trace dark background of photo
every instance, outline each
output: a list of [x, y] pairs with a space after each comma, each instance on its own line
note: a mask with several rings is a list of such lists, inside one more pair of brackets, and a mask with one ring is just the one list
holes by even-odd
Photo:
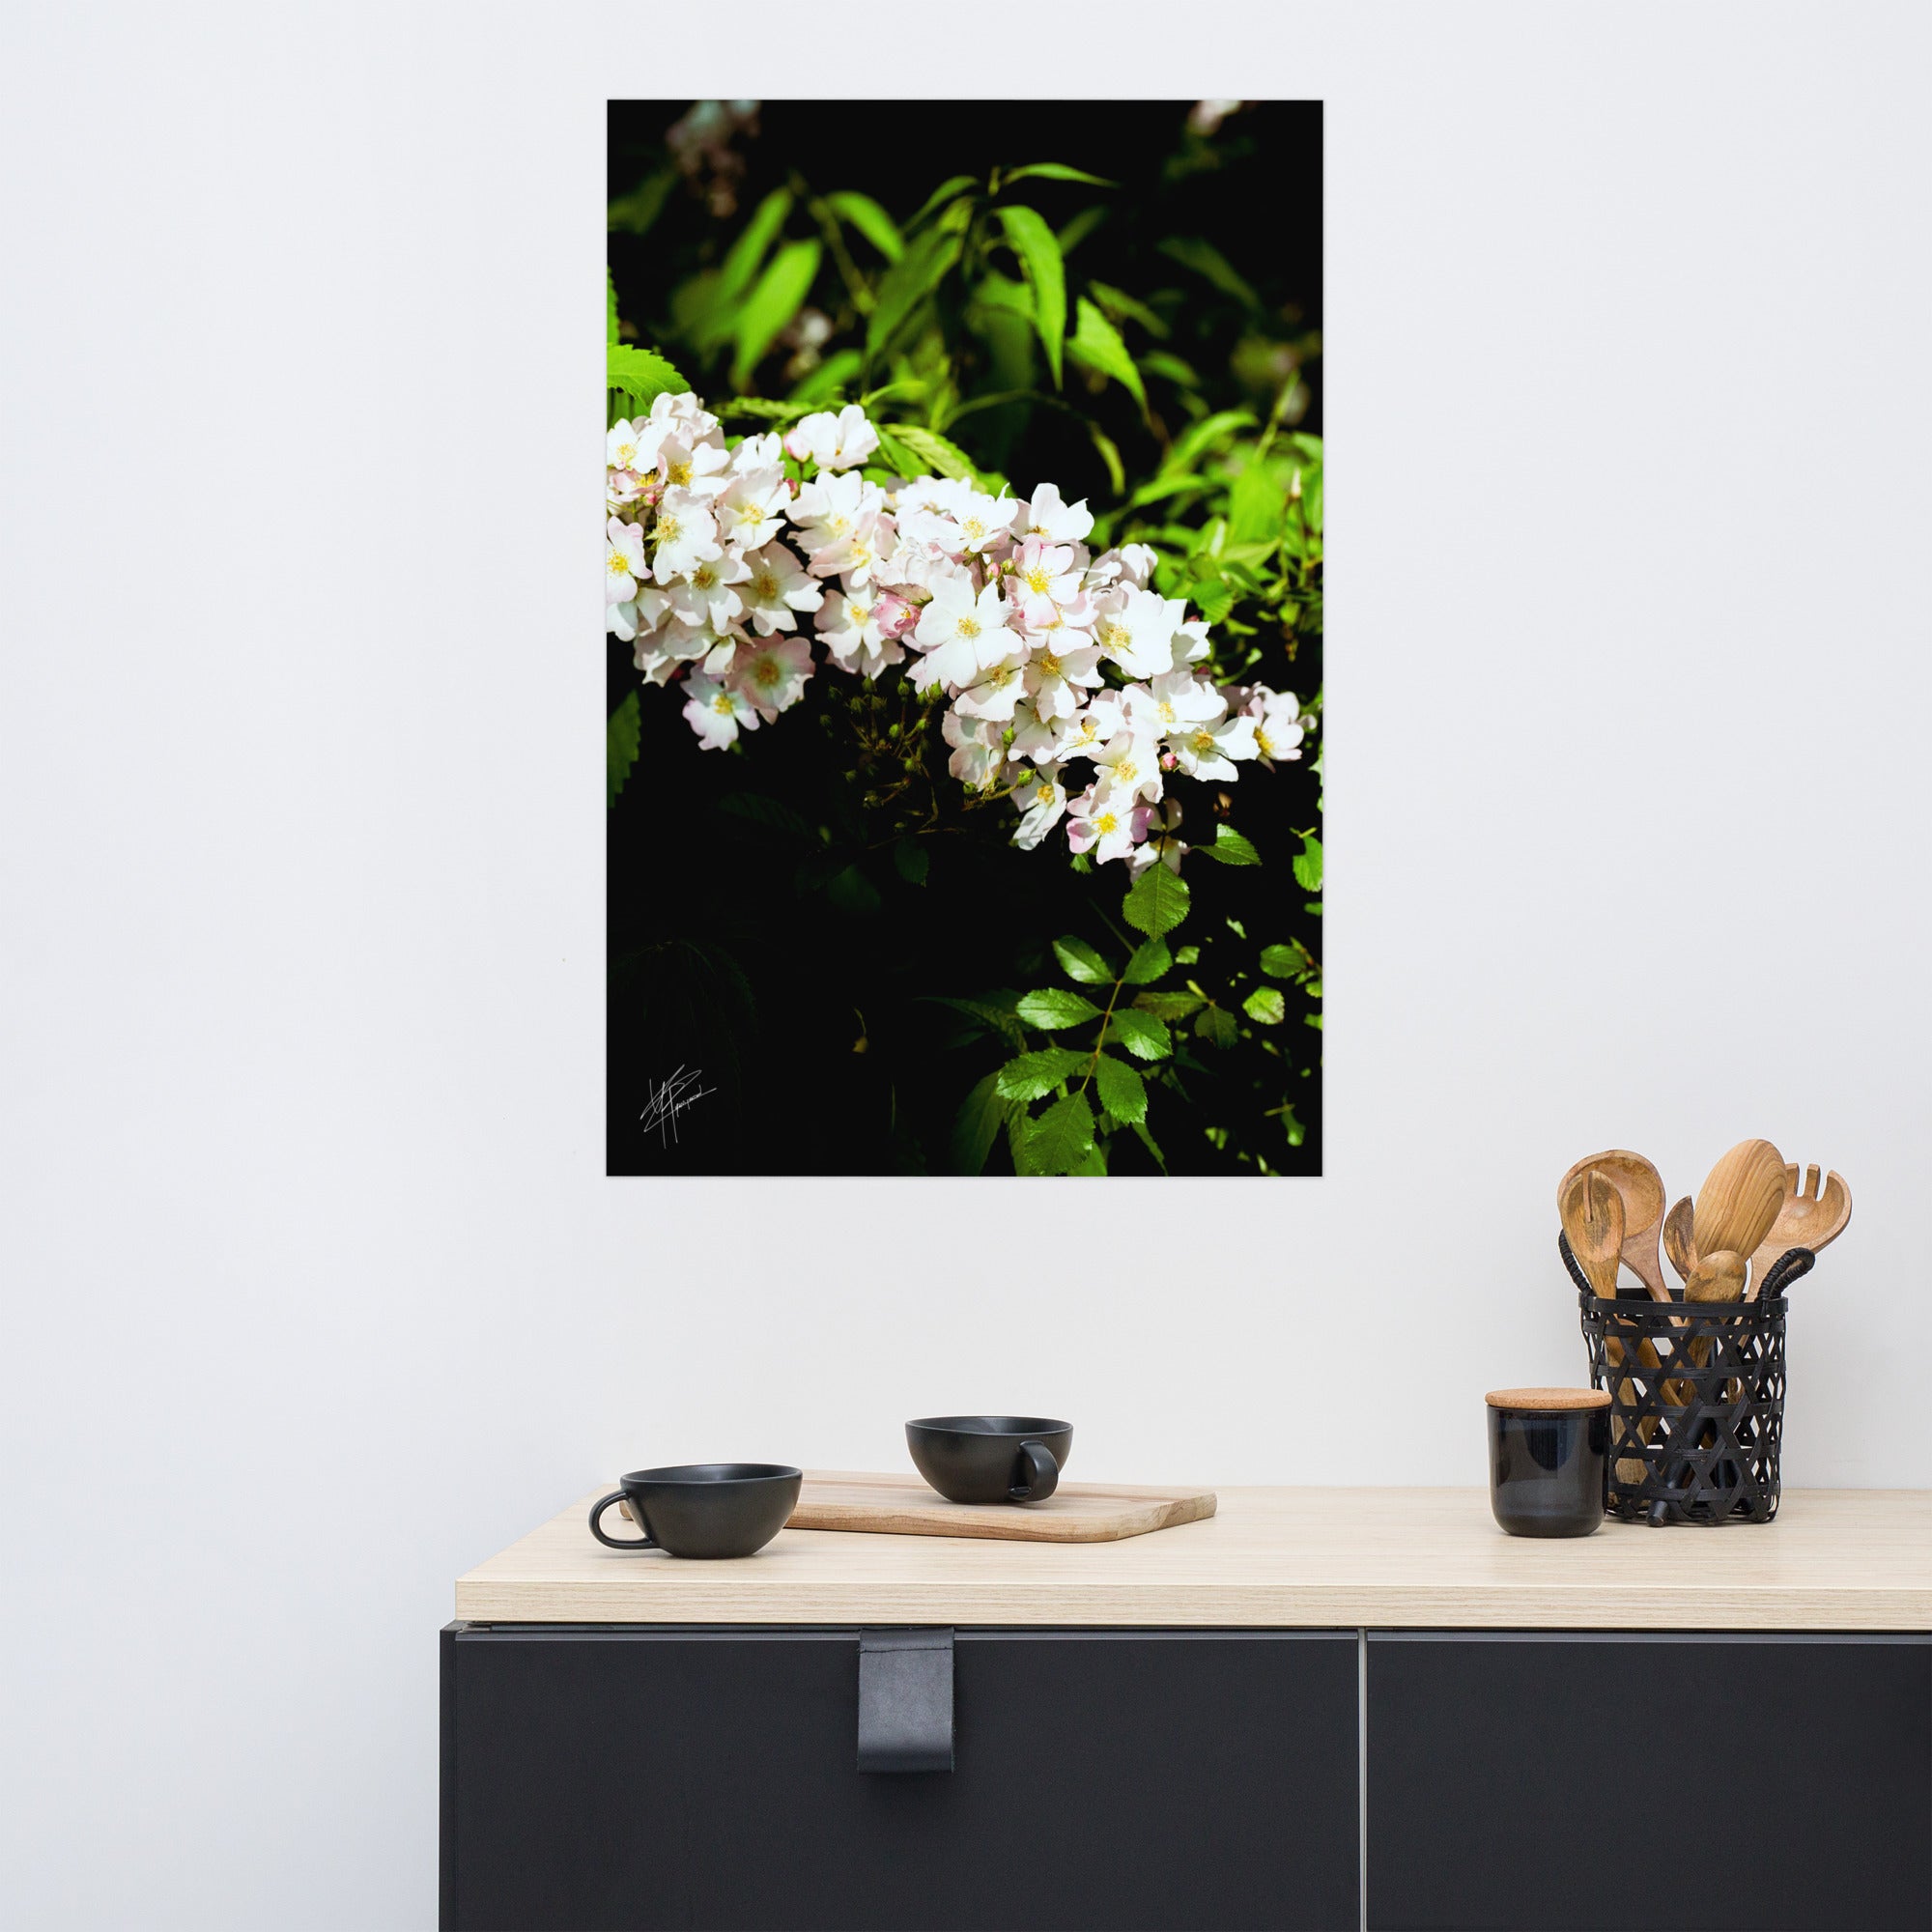
[[[1005, 843], [1017, 815], [1002, 803], [931, 838], [925, 882], [908, 883], [884, 846], [865, 852], [868, 829], [841, 774], [838, 704], [859, 681], [820, 666], [801, 702], [724, 753], [700, 750], [674, 686], [641, 691], [641, 755], [609, 820], [608, 1171], [611, 1173], [873, 1174], [951, 1172], [950, 1136], [961, 1100], [1004, 1054], [935, 999], [1061, 982], [1050, 942], [1071, 933], [1121, 958], [1124, 865], [1071, 871], [1061, 828], [1033, 853]], [[1199, 369], [1213, 408], [1256, 403], [1230, 367], [1252, 322], [1244, 308], [1156, 251], [1170, 235], [1207, 239], [1293, 330], [1319, 331], [1321, 283], [1321, 110], [1319, 102], [1246, 103], [1206, 144], [1187, 135], [1188, 101], [839, 103], [763, 101], [753, 136], [730, 144], [744, 169], [724, 185], [732, 213], [715, 213], [716, 177], [678, 184], [646, 235], [610, 237], [619, 312], [639, 337], [681, 360], [667, 304], [677, 281], [719, 257], [766, 191], [798, 174], [817, 192], [858, 188], [904, 223], [945, 177], [1055, 159], [1120, 184], [1113, 193], [1039, 179], [1025, 194], [1057, 226], [1098, 200], [1110, 213], [1069, 259], [1068, 270], [1134, 292], [1181, 289], [1169, 346]], [[1184, 1098], [1156, 1089], [1149, 1120], [1172, 1174], [1255, 1174], [1238, 1151], [1259, 1146], [1279, 1174], [1321, 1172], [1321, 1034], [1300, 1021], [1308, 1003], [1291, 990], [1288, 1023], [1271, 1031], [1289, 1063], [1284, 1083], [1256, 1091], [1252, 1056], [1196, 1042]], [[1264, 856], [1261, 870], [1186, 862], [1194, 907], [1175, 945], [1243, 923], [1250, 949], [1298, 939], [1321, 958], [1320, 914], [1289, 870], [1302, 832], [1319, 825], [1319, 778], [1302, 762], [1244, 766], [1236, 785], [1172, 785], [1190, 814], [1181, 831], [1212, 837], [1205, 797], [1225, 789], [1239, 828]], [[1119, 499], [1081, 421], [1040, 409], [997, 452], [1017, 495], [1045, 479], [1103, 509]], [[664, 132], [692, 103], [623, 101], [610, 106], [610, 192], [622, 196], [665, 163]], [[828, 893], [812, 839], [745, 813], [748, 793], [861, 851], [862, 886]], [[1124, 392], [1114, 385], [1089, 403], [1120, 446], [1129, 488], [1153, 471], [1160, 452]], [[1308, 699], [1321, 681], [1319, 639], [1291, 665], [1280, 651], [1252, 674]], [[643, 1122], [654, 1087], [683, 1071], [704, 1094], [668, 1125]], [[610, 639], [610, 707], [640, 683], [628, 647]], [[1123, 1133], [1112, 1141], [1111, 1174], [1158, 1172], [1140, 1145]], [[1320, 355], [1301, 367], [1308, 397], [1294, 428], [1321, 432]], [[858, 144], [840, 134], [895, 115], [900, 139]], [[1303, 1133], [1297, 1147], [1264, 1112], [1287, 1097]], [[984, 417], [961, 422], [956, 439], [982, 462]], [[1003, 1140], [984, 1172], [1011, 1173]]]

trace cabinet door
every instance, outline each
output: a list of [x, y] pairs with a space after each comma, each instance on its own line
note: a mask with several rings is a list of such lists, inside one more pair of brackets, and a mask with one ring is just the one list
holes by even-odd
[[598, 1932], [655, 1927], [919, 1932], [919, 1928], [1309, 1928], [1344, 1932], [1358, 1925], [1357, 1643], [1354, 1634], [958, 1631], [954, 1656], [955, 1769], [950, 1774], [873, 1776], [857, 1771], [858, 1631], [464, 1628], [443, 1634], [443, 1926], [465, 1932]]
[[1873, 1932], [1932, 1926], [1932, 1640], [1921, 1638], [1559, 1634], [1417, 1635], [1371, 1634], [1367, 1647], [1368, 1925], [1377, 1928], [1481, 1928], [1481, 1932]]

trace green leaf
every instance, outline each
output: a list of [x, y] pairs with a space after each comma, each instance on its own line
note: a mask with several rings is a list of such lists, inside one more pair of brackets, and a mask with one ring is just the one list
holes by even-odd
[[750, 285], [768, 248], [779, 235], [791, 209], [793, 198], [788, 188], [781, 187], [772, 190], [761, 202], [726, 254], [721, 268], [715, 298], [716, 309], [725, 311], [725, 323], [728, 327], [730, 307]]
[[1287, 516], [1288, 496], [1286, 483], [1274, 477], [1263, 463], [1250, 463], [1235, 479], [1229, 494], [1229, 526], [1227, 534], [1229, 545], [1264, 544], [1269, 549], [1279, 540]]
[[945, 1006], [962, 1014], [1017, 1049], [1024, 1046], [1025, 1035], [1012, 1011], [989, 1000], [961, 999], [943, 996], [924, 996], [929, 1003]]
[[1026, 178], [1040, 178], [1078, 183], [1100, 187], [1115, 187], [1119, 184], [1063, 164], [1053, 163], [1025, 164], [1006, 173], [1002, 177], [1002, 186]]
[[1061, 1030], [1100, 1018], [1100, 1010], [1082, 995], [1058, 987], [1030, 992], [1021, 998], [1016, 1009], [1017, 1016], [1024, 1024], [1048, 1031]]
[[1194, 1030], [1197, 1036], [1216, 1046], [1224, 1049], [1234, 1047], [1239, 1036], [1233, 1015], [1218, 1007], [1210, 1005], [1205, 1008], [1196, 1018]]
[[1111, 1016], [1109, 1034], [1137, 1058], [1147, 1060], [1165, 1058], [1172, 1050], [1172, 1037], [1162, 1019], [1137, 1008], [1116, 1009]]
[[1121, 495], [1125, 487], [1124, 471], [1120, 452], [1116, 444], [1094, 421], [1090, 418], [1087, 425], [1090, 438], [1107, 468], [1112, 490], [1115, 496]]
[[880, 894], [856, 864], [847, 866], [834, 875], [825, 886], [827, 900], [848, 915], [863, 917], [875, 914], [882, 904]]
[[1086, 1177], [1104, 1178], [1107, 1173], [1106, 1158], [1103, 1147], [1097, 1142], [1068, 1172], [1072, 1177]]
[[1008, 1104], [997, 1093], [997, 1075], [989, 1074], [977, 1083], [961, 1105], [952, 1127], [951, 1139], [951, 1162], [953, 1173], [975, 1176], [982, 1173], [988, 1153], [1007, 1117]]
[[1075, 1093], [1057, 1101], [1032, 1123], [1025, 1145], [1026, 1172], [1035, 1175], [1067, 1175], [1079, 1167], [1094, 1151], [1094, 1141], [1093, 1113], [1083, 1094]]
[[1262, 863], [1259, 854], [1250, 840], [1228, 824], [1222, 823], [1217, 828], [1217, 835], [1212, 843], [1193, 846], [1192, 850], [1226, 865], [1238, 866], [1257, 866]]
[[1076, 937], [1068, 936], [1053, 941], [1053, 949], [1064, 970], [1070, 979], [1085, 984], [1111, 983], [1114, 978], [1112, 970], [1102, 955], [1087, 942]]
[[736, 829], [815, 845], [819, 842], [810, 825], [791, 807], [778, 800], [751, 792], [733, 792], [717, 799], [716, 809], [736, 823]]
[[1279, 988], [1268, 986], [1256, 988], [1242, 1002], [1243, 1010], [1258, 1024], [1271, 1026], [1280, 1024], [1286, 1016], [1285, 997]]
[[618, 344], [620, 339], [618, 307], [613, 279], [607, 266], [607, 348]]
[[888, 262], [896, 262], [903, 257], [904, 245], [897, 227], [884, 208], [869, 196], [852, 191], [838, 191], [825, 197], [827, 203], [837, 215], [862, 233]]
[[612, 806], [639, 755], [640, 737], [639, 692], [631, 691], [610, 718], [607, 725], [608, 789], [607, 808]]
[[1169, 949], [1162, 938], [1155, 936], [1144, 940], [1127, 962], [1122, 978], [1129, 984], [1146, 985], [1161, 978], [1171, 969], [1174, 962]]
[[875, 306], [867, 322], [866, 355], [868, 363], [876, 358], [920, 302], [936, 287], [958, 259], [963, 240], [956, 231], [941, 226], [928, 230], [880, 280]]
[[665, 167], [647, 177], [629, 192], [611, 201], [607, 210], [607, 227], [610, 231], [642, 235], [654, 225], [677, 179], [675, 169]]
[[907, 231], [917, 228], [929, 214], [975, 185], [975, 176], [959, 175], [949, 179], [938, 186], [905, 225]]
[[791, 400], [798, 405], [814, 406], [823, 401], [843, 399], [846, 385], [859, 375], [863, 367], [863, 356], [857, 349], [846, 349], [838, 352], [806, 375], [792, 389]]
[[1323, 888], [1323, 849], [1321, 841], [1311, 834], [1303, 834], [1302, 838], [1303, 851], [1295, 857], [1293, 863], [1293, 877], [1304, 890], [1320, 893]]
[[1144, 1123], [1135, 1123], [1133, 1130], [1151, 1155], [1163, 1175], [1167, 1174], [1167, 1166], [1162, 1152]]
[[1123, 317], [1134, 321], [1157, 339], [1165, 339], [1171, 332], [1168, 324], [1152, 309], [1125, 292], [1097, 280], [1090, 280], [1089, 287], [1094, 298], [1111, 317], [1117, 320]]
[[1230, 410], [1213, 413], [1191, 425], [1176, 439], [1161, 466], [1163, 473], [1191, 470], [1203, 455], [1242, 429], [1254, 427], [1257, 419], [1247, 410]]
[[912, 455], [915, 462], [938, 475], [979, 484], [978, 474], [971, 461], [958, 446], [931, 430], [913, 425], [892, 424], [880, 428]]
[[1152, 990], [1138, 994], [1133, 1003], [1135, 1007], [1164, 1021], [1183, 1019], [1201, 1008], [1204, 1002], [1201, 996], [1192, 992]]
[[1185, 881], [1164, 865], [1156, 864], [1148, 867], [1128, 890], [1123, 902], [1123, 916], [1131, 925], [1151, 937], [1159, 938], [1176, 927], [1186, 918], [1191, 902], [1191, 892]]
[[1077, 300], [1075, 331], [1068, 346], [1077, 358], [1101, 374], [1121, 382], [1133, 395], [1144, 412], [1147, 406], [1143, 381], [1117, 329], [1094, 302], [1083, 296]]
[[914, 886], [923, 886], [929, 873], [930, 854], [926, 846], [912, 838], [901, 838], [894, 845], [893, 854], [895, 868], [901, 877]]
[[1145, 1122], [1148, 1102], [1145, 1083], [1137, 1070], [1125, 1063], [1102, 1053], [1095, 1062], [1094, 1082], [1103, 1108], [1121, 1124], [1131, 1125]]
[[1295, 978], [1301, 970], [1307, 953], [1292, 946], [1276, 944], [1264, 948], [1260, 955], [1260, 970], [1273, 978], [1287, 980]]
[[1062, 1048], [1049, 1048], [1023, 1053], [1009, 1061], [995, 1076], [999, 1093], [1004, 1099], [1025, 1103], [1037, 1099], [1050, 1093], [1086, 1064], [1088, 1055]]
[[1259, 312], [1263, 306], [1255, 291], [1234, 269], [1217, 249], [1198, 237], [1172, 238], [1157, 244], [1159, 252], [1190, 269], [1250, 309]]
[[614, 342], [607, 346], [607, 386], [623, 394], [636, 410], [647, 411], [658, 394], [687, 392], [691, 386], [683, 375], [664, 356], [653, 350]]
[[734, 330], [735, 350], [731, 377], [734, 387], [742, 387], [780, 332], [790, 323], [810, 292], [821, 260], [822, 244], [815, 238], [788, 243], [778, 251], [738, 312]]
[[1022, 205], [1002, 206], [998, 211], [1009, 243], [1020, 261], [1035, 297], [1037, 327], [1056, 387], [1061, 386], [1066, 314], [1065, 272], [1058, 243], [1049, 225], [1036, 210]]

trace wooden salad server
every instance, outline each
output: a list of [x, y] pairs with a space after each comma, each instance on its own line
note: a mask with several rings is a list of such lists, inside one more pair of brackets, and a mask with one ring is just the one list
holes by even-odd
[[1852, 1201], [1848, 1187], [1837, 1173], [1831, 1172], [1820, 1186], [1820, 1168], [1809, 1166], [1801, 1186], [1799, 1166], [1789, 1163], [1784, 1167], [1785, 1186], [1779, 1209], [1769, 1234], [1751, 1256], [1750, 1281], [1746, 1298], [1756, 1299], [1772, 1266], [1793, 1246], [1818, 1251], [1842, 1233], [1852, 1214]]
[[1697, 1255], [1693, 1228], [1694, 1211], [1691, 1198], [1687, 1196], [1675, 1203], [1664, 1221], [1662, 1233], [1663, 1249], [1680, 1280], [1688, 1281], [1696, 1264]]
[[1745, 1140], [1723, 1155], [1709, 1174], [1696, 1198], [1693, 1218], [1693, 1238], [1696, 1254], [1708, 1257], [1722, 1251], [1748, 1259], [1768, 1237], [1785, 1197], [1785, 1165], [1776, 1149], [1767, 1140]]
[[[1624, 1250], [1624, 1199], [1613, 1181], [1601, 1170], [1587, 1167], [1569, 1174], [1559, 1194], [1559, 1215], [1574, 1257], [1598, 1298], [1612, 1298], [1616, 1295], [1618, 1264]], [[1620, 1458], [1615, 1465], [1618, 1480], [1635, 1485], [1642, 1482], [1646, 1465], [1633, 1458]], [[1621, 1341], [1605, 1336], [1605, 1359], [1612, 1369], [1622, 1366], [1624, 1358]], [[1635, 1402], [1633, 1388], [1627, 1378], [1620, 1385], [1619, 1394], [1628, 1405]], [[1650, 1366], [1657, 1366], [1654, 1350], [1644, 1343]]]
[[1577, 1162], [1564, 1176], [1558, 1190], [1559, 1208], [1577, 1176], [1594, 1169], [1605, 1177], [1621, 1196], [1624, 1228], [1620, 1257], [1640, 1279], [1654, 1300], [1672, 1299], [1663, 1282], [1659, 1258], [1659, 1236], [1664, 1209], [1664, 1191], [1658, 1170], [1646, 1157], [1624, 1150], [1610, 1150]]

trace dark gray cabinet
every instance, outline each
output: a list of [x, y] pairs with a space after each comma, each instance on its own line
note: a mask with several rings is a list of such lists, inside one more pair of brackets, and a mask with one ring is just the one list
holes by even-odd
[[1921, 1636], [1371, 1633], [1366, 1643], [1368, 1926], [1386, 1932], [1925, 1932], [1932, 1924], [1932, 1640]]
[[1345, 1932], [1360, 1924], [1357, 1634], [959, 1630], [954, 1640], [954, 1770], [885, 1776], [857, 1770], [858, 1630], [452, 1627], [443, 1634], [442, 1925], [458, 1932], [601, 1932], [655, 1927], [921, 1932], [1095, 1928], [1287, 1928]]

